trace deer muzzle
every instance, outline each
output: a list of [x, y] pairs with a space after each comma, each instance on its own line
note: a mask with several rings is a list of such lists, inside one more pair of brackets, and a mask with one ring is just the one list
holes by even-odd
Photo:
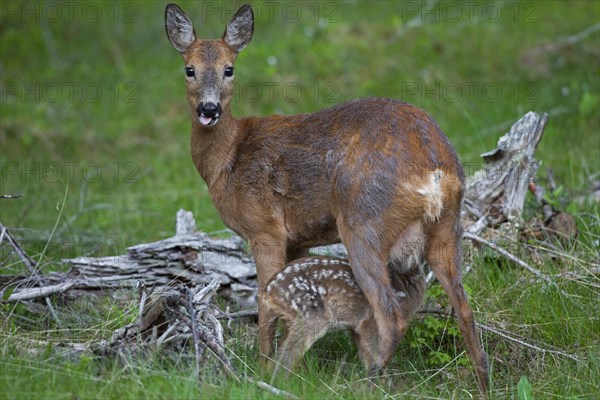
[[212, 102], [200, 102], [197, 108], [197, 111], [199, 119], [200, 124], [206, 126], [212, 126], [216, 124], [221, 114], [221, 104], [219, 103], [216, 104]]

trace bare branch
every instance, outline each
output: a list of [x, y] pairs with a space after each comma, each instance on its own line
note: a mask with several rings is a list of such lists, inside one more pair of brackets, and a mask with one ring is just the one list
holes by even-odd
[[193, 304], [193, 296], [190, 290], [188, 288], [185, 292], [186, 296], [183, 302], [190, 316], [193, 335], [192, 334], [193, 339], [195, 355], [195, 363], [196, 375], [199, 376], [200, 370], [201, 355], [200, 344], [200, 336], [197, 318], [195, 310]]
[[258, 310], [256, 309], [250, 309], [246, 310], [242, 310], [237, 312], [229, 313], [221, 313], [221, 315], [217, 318], [222, 319], [230, 319], [241, 318], [254, 317], [258, 317]]
[[[505, 339], [540, 352], [553, 354], [565, 357], [577, 362], [582, 362], [579, 358], [563, 351], [556, 349], [543, 348], [527, 342], [518, 338], [513, 334], [504, 333], [508, 331], [498, 329], [481, 323], [475, 323], [480, 329], [497, 335]], [[426, 309], [418, 312], [418, 314], [431, 314], [454, 318], [456, 317], [453, 313], [449, 313], [443, 310], [435, 309]], [[548, 345], [544, 345], [549, 347]]]
[[277, 388], [261, 380], [255, 380], [251, 377], [248, 377], [248, 380], [255, 383], [261, 389], [271, 393], [275, 395], [284, 397], [293, 400], [297, 400], [300, 398], [293, 394], [283, 390]]
[[21, 289], [17, 292], [13, 292], [6, 301], [11, 302], [23, 301], [28, 300], [32, 300], [38, 298], [42, 298], [57, 293], [62, 293], [68, 290], [74, 286], [76, 282], [68, 281], [60, 284], [38, 287]]
[[557, 355], [568, 358], [576, 362], [582, 362], [579, 358], [565, 352], [559, 350], [549, 349], [542, 348], [517, 338], [509, 335], [495, 328], [479, 323], [476, 325], [481, 329], [495, 334], [501, 337], [524, 346], [544, 353], [548, 353]]
[[36, 271], [37, 263], [26, 254], [12, 236], [6, 227], [4, 227], [0, 222], [0, 229], [3, 233], [3, 234], [14, 249], [23, 263], [33, 275]]
[[532, 53], [542, 53], [553, 52], [561, 49], [575, 44], [600, 30], [600, 23], [596, 23], [596, 24], [588, 26], [587, 28], [573, 35], [564, 38], [555, 43], [552, 43], [540, 46], [532, 50]]
[[468, 232], [464, 232], [462, 237], [472, 240], [476, 241], [489, 247], [497, 252], [501, 254], [505, 257], [521, 266], [527, 270], [534, 275], [538, 277], [548, 283], [548, 284], [555, 285], [555, 282], [549, 277], [543, 273], [507, 251], [499, 246], [489, 241], [478, 236]]

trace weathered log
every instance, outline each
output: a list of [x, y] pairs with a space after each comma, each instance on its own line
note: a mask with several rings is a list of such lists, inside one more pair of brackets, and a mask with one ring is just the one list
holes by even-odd
[[485, 215], [490, 223], [495, 224], [516, 218], [521, 216], [529, 184], [538, 170], [539, 164], [534, 157], [534, 153], [541, 139], [548, 117], [546, 113], [540, 115], [534, 112], [529, 112], [513, 125], [508, 133], [501, 137], [498, 141], [497, 148], [481, 155], [485, 164], [483, 169], [479, 170], [468, 181], [466, 189], [463, 207], [466, 211], [480, 218]]
[[[113, 256], [97, 258], [86, 257], [64, 260], [71, 267], [67, 273], [54, 273], [46, 274], [39, 287], [20, 288], [19, 280], [13, 279], [11, 286], [16, 289], [6, 300], [10, 302], [32, 299], [66, 291], [70, 289], [100, 289], [133, 288], [142, 280], [146, 286], [162, 286], [175, 283], [183, 283], [191, 285], [207, 284], [215, 279], [223, 288], [221, 293], [245, 306], [254, 306], [256, 302], [256, 270], [253, 260], [244, 250], [244, 242], [238, 237], [234, 235], [226, 239], [213, 239], [196, 230], [195, 221], [191, 212], [180, 210], [177, 214], [176, 235], [160, 241], [129, 247], [126, 255]], [[28, 277], [20, 281], [30, 283], [32, 278]]]

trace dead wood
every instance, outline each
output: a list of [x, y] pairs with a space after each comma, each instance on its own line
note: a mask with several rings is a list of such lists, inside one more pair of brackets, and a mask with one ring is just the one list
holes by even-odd
[[[572, 360], [576, 362], [580, 362], [582, 360], [573, 355], [547, 344], [543, 344], [544, 347], [527, 342], [523, 339], [519, 338], [516, 334], [501, 328], [497, 328], [484, 324], [476, 322], [476, 326], [483, 331], [489, 332], [509, 341], [516, 343], [524, 347], [529, 348], [542, 353], [547, 353], [564, 357]], [[425, 309], [417, 312], [421, 315], [437, 315], [443, 317], [455, 318], [454, 314], [442, 309]]]
[[478, 219], [485, 215], [491, 224], [495, 225], [521, 216], [526, 195], [530, 183], [538, 170], [539, 164], [534, 157], [535, 151], [541, 139], [548, 118], [547, 114], [540, 115], [534, 112], [529, 112], [512, 126], [509, 132], [498, 140], [497, 148], [481, 155], [484, 162], [484, 168], [476, 172], [468, 181], [465, 193], [463, 209]]
[[[0, 245], [5, 237], [22, 262], [29, 271], [30, 275], [22, 279], [23, 284], [27, 285], [33, 282], [39, 283], [45, 281], [45, 278], [39, 273], [37, 262], [30, 257], [19, 245], [17, 241], [12, 236], [6, 227], [4, 227], [0, 222]], [[50, 313], [60, 327], [61, 323], [49, 297], [51, 293], [50, 291], [43, 292], [45, 291], [41, 287], [36, 297], [43, 298], [47, 306]], [[3, 287], [0, 292], [2, 296], [7, 288]]]
[[[10, 283], [14, 290], [6, 300], [10, 302], [29, 300], [64, 292], [71, 289], [102, 289], [135, 288], [140, 280], [148, 287], [159, 287], [175, 283], [183, 283], [189, 285], [207, 284], [215, 280], [223, 287], [222, 294], [244, 306], [254, 306], [256, 302], [256, 270], [252, 258], [245, 253], [243, 240], [234, 235], [226, 239], [214, 239], [196, 230], [195, 222], [191, 212], [180, 210], [177, 215], [176, 235], [163, 240], [129, 247], [126, 255], [96, 258], [82, 257], [62, 261], [71, 266], [67, 273], [50, 273], [43, 276], [44, 280], [35, 287], [28, 287], [26, 279], [13, 276], [3, 280]], [[31, 270], [35, 269], [28, 258], [22, 257], [23, 263]], [[6, 285], [2, 289], [2, 295], [7, 290]]]

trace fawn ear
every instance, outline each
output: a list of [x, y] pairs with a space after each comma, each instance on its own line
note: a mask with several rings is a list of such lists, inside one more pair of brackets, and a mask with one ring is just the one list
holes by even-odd
[[175, 4], [168, 4], [165, 11], [165, 24], [167, 35], [172, 45], [180, 52], [185, 52], [194, 41], [196, 38], [192, 22], [179, 6]]
[[244, 4], [237, 12], [228, 23], [222, 39], [228, 44], [237, 52], [239, 52], [247, 46], [253, 36], [254, 22], [254, 16], [252, 8], [249, 4]]

